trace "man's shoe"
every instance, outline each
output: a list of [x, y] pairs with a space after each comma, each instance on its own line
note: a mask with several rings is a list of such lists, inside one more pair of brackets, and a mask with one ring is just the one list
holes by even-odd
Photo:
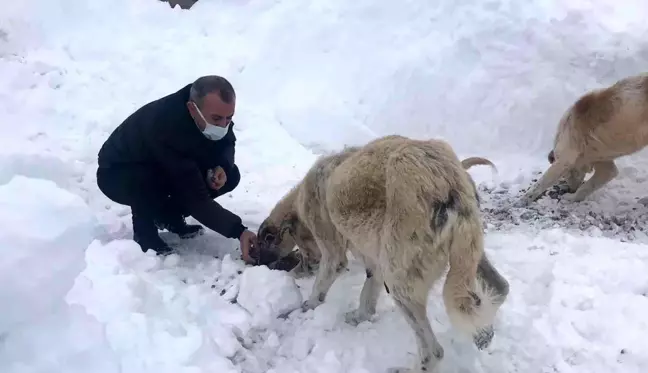
[[200, 235], [204, 234], [204, 227], [200, 225], [191, 224], [187, 224], [184, 218], [180, 215], [171, 219], [164, 219], [167, 221], [156, 220], [155, 223], [158, 229], [165, 229], [179, 236], [180, 238], [185, 239], [193, 238]]
[[155, 251], [159, 255], [167, 255], [172, 253], [173, 249], [164, 242], [157, 234], [154, 236], [147, 235], [143, 235], [135, 233], [133, 236], [133, 240], [139, 244], [143, 252], [145, 252], [150, 249]]
[[173, 252], [173, 249], [166, 244], [158, 235], [158, 230], [154, 223], [151, 219], [144, 218], [134, 213], [132, 218], [133, 226], [133, 240], [139, 244], [143, 252], [145, 252], [149, 249], [155, 250], [159, 255], [166, 255]]

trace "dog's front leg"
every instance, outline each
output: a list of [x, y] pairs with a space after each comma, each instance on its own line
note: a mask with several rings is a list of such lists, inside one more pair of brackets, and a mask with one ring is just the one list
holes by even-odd
[[587, 172], [585, 167], [575, 167], [570, 169], [567, 175], [567, 179], [568, 191], [572, 193], [576, 192], [581, 185], [582, 185]]
[[358, 324], [368, 320], [375, 314], [378, 297], [383, 287], [383, 282], [381, 274], [371, 267], [367, 267], [366, 272], [366, 278], [361, 292], [358, 309], [345, 314], [345, 319], [347, 323], [354, 325], [358, 325]]
[[340, 263], [339, 254], [335, 251], [331, 252], [318, 242], [318, 244], [321, 250], [321, 258], [319, 263], [319, 267], [317, 272], [312, 291], [308, 300], [303, 303], [302, 308], [304, 311], [315, 308], [325, 301], [327, 293], [339, 274], [337, 270]]
[[301, 255], [299, 263], [288, 273], [292, 276], [297, 279], [303, 278], [309, 276], [313, 274], [313, 266], [311, 262], [309, 256]]
[[539, 198], [541, 194], [545, 192], [547, 188], [555, 184], [570, 168], [570, 164], [559, 160], [551, 165], [547, 171], [543, 175], [523, 196], [516, 204], [517, 207], [522, 207]]

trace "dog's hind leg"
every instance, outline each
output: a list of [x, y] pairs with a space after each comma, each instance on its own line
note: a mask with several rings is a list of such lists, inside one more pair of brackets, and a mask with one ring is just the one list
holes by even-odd
[[415, 334], [418, 351], [417, 361], [415, 368], [399, 367], [390, 368], [386, 371], [389, 373], [403, 373], [436, 372], [437, 367], [444, 355], [444, 350], [438, 341], [431, 327], [426, 311], [427, 299], [429, 288], [426, 284], [423, 279], [415, 279], [411, 278], [407, 281], [388, 281], [386, 284], [396, 304], [399, 308]]
[[377, 301], [380, 293], [383, 287], [383, 280], [380, 271], [376, 271], [374, 266], [370, 265], [369, 266], [365, 260], [366, 272], [366, 278], [361, 293], [358, 307], [356, 310], [349, 312], [345, 315], [346, 322], [353, 325], [369, 320], [371, 316], [375, 314]]
[[383, 273], [385, 287], [402, 313], [415, 335], [418, 352], [414, 368], [398, 367], [392, 368], [387, 372], [394, 373], [435, 372], [444, 355], [444, 350], [436, 338], [427, 315], [427, 301], [429, 293], [433, 285], [444, 273], [448, 258], [440, 247], [429, 247], [429, 242], [423, 241], [408, 247], [386, 247], [380, 259], [379, 266]]
[[338, 269], [343, 260], [339, 249], [332, 244], [318, 239], [315, 239], [321, 251], [321, 256], [315, 281], [309, 299], [303, 303], [302, 308], [304, 311], [315, 308], [324, 302], [327, 294], [330, 288], [335, 281], [339, 274]]
[[594, 173], [585, 183], [578, 188], [574, 194], [568, 195], [564, 195], [563, 199], [574, 202], [580, 202], [609, 182], [618, 175], [618, 169], [613, 161], [602, 161], [593, 163]]

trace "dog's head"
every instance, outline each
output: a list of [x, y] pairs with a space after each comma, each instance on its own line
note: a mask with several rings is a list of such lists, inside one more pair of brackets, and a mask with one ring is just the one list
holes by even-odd
[[258, 265], [267, 265], [274, 262], [291, 253], [296, 244], [294, 239], [295, 229], [298, 219], [295, 213], [289, 213], [281, 219], [276, 221], [270, 217], [266, 218], [259, 227], [257, 235], [257, 252], [252, 254]]

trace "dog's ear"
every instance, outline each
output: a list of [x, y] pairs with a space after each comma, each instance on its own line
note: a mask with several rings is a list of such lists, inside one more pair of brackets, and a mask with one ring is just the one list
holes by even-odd
[[552, 149], [548, 154], [548, 160], [550, 164], [553, 164], [555, 161], [554, 151]]
[[275, 240], [278, 232], [278, 228], [274, 225], [273, 225], [269, 219], [263, 221], [258, 230], [257, 236], [260, 245], [264, 247], [272, 244]]
[[298, 222], [298, 217], [293, 211], [284, 217], [279, 227], [279, 232], [278, 237], [282, 237], [286, 233], [294, 237], [296, 230], [296, 226]]

